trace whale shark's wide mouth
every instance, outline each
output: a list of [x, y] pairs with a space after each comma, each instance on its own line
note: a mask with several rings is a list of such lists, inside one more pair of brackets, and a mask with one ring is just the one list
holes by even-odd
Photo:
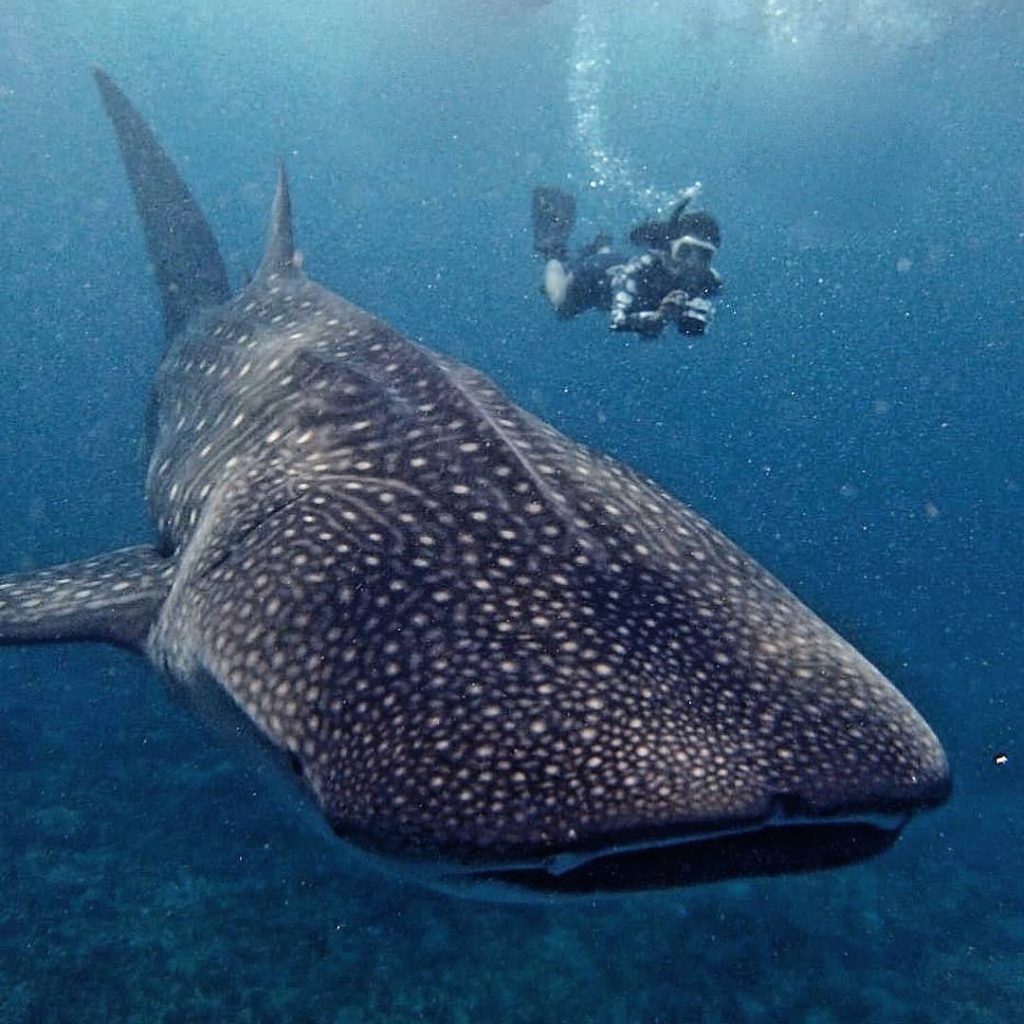
[[503, 888], [550, 895], [598, 895], [673, 888], [738, 878], [795, 873], [846, 865], [879, 854], [893, 844], [912, 814], [908, 811], [828, 818], [775, 816], [750, 826], [623, 842], [595, 851], [568, 851], [533, 860], [494, 866], [469, 866], [447, 875], [447, 882], [482, 891]]

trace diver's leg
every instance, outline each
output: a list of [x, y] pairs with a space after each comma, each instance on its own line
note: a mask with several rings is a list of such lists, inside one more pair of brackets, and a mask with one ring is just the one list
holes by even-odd
[[570, 290], [573, 282], [573, 274], [561, 260], [553, 258], [548, 260], [544, 270], [543, 289], [545, 294], [554, 310], [562, 316], [570, 316], [569, 301]]

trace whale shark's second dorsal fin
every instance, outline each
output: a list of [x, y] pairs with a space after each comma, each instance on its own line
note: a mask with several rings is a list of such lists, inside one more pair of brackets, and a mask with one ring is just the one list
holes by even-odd
[[300, 272], [301, 261], [294, 245], [291, 204], [287, 172], [282, 162], [278, 170], [277, 184], [273, 201], [266, 245], [263, 257], [256, 276], [257, 281], [273, 274], [291, 274]]
[[215, 238], [199, 207], [173, 165], [140, 115], [110, 78], [99, 68], [93, 72], [106, 111], [114, 127], [144, 231], [149, 254], [160, 290], [165, 330], [168, 339], [177, 334], [198, 309], [226, 302], [230, 296], [226, 272]]

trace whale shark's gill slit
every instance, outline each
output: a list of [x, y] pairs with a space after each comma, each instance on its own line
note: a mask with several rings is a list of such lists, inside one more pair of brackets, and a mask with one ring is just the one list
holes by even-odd
[[206, 578], [216, 577], [220, 569], [242, 549], [253, 536], [257, 534], [278, 516], [303, 500], [304, 495], [297, 495], [261, 511], [259, 518], [233, 535], [219, 546], [214, 557], [202, 560], [197, 566], [195, 572], [196, 581]]

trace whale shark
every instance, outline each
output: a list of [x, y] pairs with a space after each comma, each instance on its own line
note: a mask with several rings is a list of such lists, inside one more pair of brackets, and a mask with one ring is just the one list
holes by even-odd
[[656, 483], [616, 460], [577, 443], [515, 404], [481, 373], [415, 342], [308, 277], [295, 244], [287, 173], [279, 167], [265, 251], [252, 279], [233, 293], [213, 232], [185, 183], [141, 115], [104, 71], [93, 73], [118, 142], [159, 289], [166, 348], [155, 383], [152, 452], [146, 487], [156, 540], [69, 564], [0, 577], [0, 643], [101, 641], [142, 653], [200, 714], [227, 713], [285, 765], [333, 833], [374, 860], [448, 891], [560, 895], [620, 893], [835, 867], [863, 860], [890, 847], [914, 814], [944, 803], [951, 789], [948, 761], [932, 729], [890, 681], [746, 553]]

